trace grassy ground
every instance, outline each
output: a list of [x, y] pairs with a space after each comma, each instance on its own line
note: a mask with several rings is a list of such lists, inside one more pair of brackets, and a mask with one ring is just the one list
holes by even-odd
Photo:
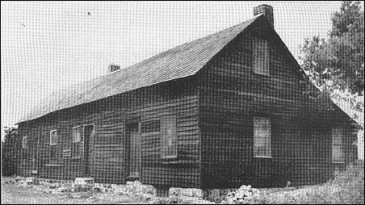
[[348, 167], [345, 171], [339, 172], [335, 172], [335, 178], [332, 180], [324, 184], [305, 188], [297, 190], [287, 193], [280, 193], [276, 196], [276, 200], [273, 196], [267, 198], [267, 203], [307, 203], [330, 204], [364, 204], [364, 161], [360, 161], [355, 164]]
[[94, 193], [92, 194], [88, 192], [72, 193], [49, 193], [50, 190], [39, 185], [31, 186], [22, 186], [17, 183], [8, 183], [14, 181], [14, 178], [8, 177], [2, 177], [1, 194], [1, 203], [4, 204], [86, 204], [97, 204], [118, 203], [122, 204], [145, 203], [154, 203], [153, 199], [143, 198], [143, 197], [124, 194], [118, 193]]
[[66, 200], [61, 198], [58, 196], [50, 194], [43, 193], [42, 191], [29, 187], [24, 187], [20, 186], [17, 184], [5, 184], [5, 182], [8, 182], [13, 180], [13, 178], [2, 178], [1, 193], [1, 203], [4, 204], [12, 203], [13, 204], [25, 204], [29, 203], [33, 204], [40, 203], [38, 204], [57, 203], [62, 203], [67, 202]]
[[174, 197], [168, 198], [156, 197], [145, 195], [140, 195], [131, 193], [121, 192], [114, 193], [112, 192], [101, 193], [81, 192], [74, 193], [66, 192], [61, 192], [51, 193], [56, 189], [50, 189], [42, 185], [32, 185], [24, 186], [20, 183], [16, 182], [14, 177], [2, 177], [1, 188], [1, 204], [150, 204], [173, 203], [194, 204], [211, 203], [196, 197]]
[[248, 203], [271, 204], [364, 204], [364, 161], [359, 161], [349, 166], [344, 171], [340, 172], [339, 171], [335, 172], [335, 178], [322, 185], [307, 186], [297, 189], [261, 189], [258, 194], [249, 197], [245, 200], [240, 201], [236, 200], [236, 203], [248, 202]]

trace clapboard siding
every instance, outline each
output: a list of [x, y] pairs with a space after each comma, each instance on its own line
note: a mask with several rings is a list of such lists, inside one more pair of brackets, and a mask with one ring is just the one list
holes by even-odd
[[[159, 119], [168, 115], [176, 115], [177, 125], [177, 140], [178, 158], [166, 161], [160, 159], [160, 149], [161, 133], [157, 132], [142, 133], [142, 139], [141, 143], [142, 149], [142, 165], [141, 182], [161, 186], [176, 186], [180, 184], [185, 187], [199, 187], [200, 178], [200, 139], [198, 123], [198, 102], [197, 89], [194, 78], [165, 83], [141, 89], [92, 103], [56, 112], [36, 120], [20, 124], [20, 136], [30, 135], [32, 140], [35, 136], [40, 136], [38, 170], [40, 177], [58, 179], [73, 179], [84, 175], [84, 158], [76, 159], [71, 159], [71, 133], [73, 127], [93, 123], [96, 132], [90, 142], [90, 175], [95, 177], [96, 182], [111, 183], [125, 183], [125, 179], [128, 173], [126, 154], [128, 144], [125, 131], [126, 125], [130, 119], [138, 119], [141, 123]], [[57, 146], [57, 160], [49, 160], [49, 132], [54, 129], [58, 131], [59, 142]], [[32, 160], [22, 160], [22, 165], [19, 171], [24, 175], [29, 175], [32, 168]]]
[[[142, 168], [141, 179], [142, 183], [151, 184], [158, 186], [172, 186], [195, 187], [200, 187], [200, 139], [198, 123], [198, 100], [196, 83], [194, 79], [189, 79], [185, 81], [181, 80], [164, 84], [161, 86], [157, 86], [138, 91], [129, 95], [128, 111], [127, 116], [132, 119], [140, 117], [141, 123], [160, 119], [165, 116], [172, 115], [176, 115], [176, 123], [178, 158], [171, 160], [161, 160], [160, 151], [161, 132], [152, 132], [142, 133]], [[143, 96], [156, 96], [151, 98]]]
[[[129, 173], [129, 137], [127, 131], [129, 126], [139, 123], [141, 138], [141, 161], [140, 182], [162, 187], [228, 188], [232, 188], [250, 184], [256, 187], [285, 186], [289, 180], [294, 186], [322, 182], [330, 178], [334, 169], [338, 167], [342, 168], [357, 156], [352, 143], [356, 138], [348, 117], [326, 97], [313, 99], [303, 93], [303, 73], [281, 40], [263, 16], [251, 20], [196, 41], [178, 47], [144, 61], [140, 64], [88, 82], [79, 88], [74, 87], [67, 97], [55, 104], [48, 104], [46, 109], [31, 114], [19, 124], [19, 145], [23, 136], [29, 136], [29, 148], [23, 152], [19, 147], [18, 160], [25, 152], [29, 158], [20, 160], [18, 174], [28, 177], [33, 169], [38, 169], [38, 175], [45, 178], [68, 179], [84, 176], [84, 157], [71, 159], [71, 135], [73, 127], [93, 123], [95, 132], [90, 141], [90, 175], [95, 177], [96, 182], [124, 184]], [[253, 120], [255, 116], [270, 118], [271, 124], [271, 148], [272, 158], [253, 158]], [[161, 120], [172, 115], [176, 116], [177, 158], [161, 159]], [[270, 75], [255, 74], [252, 68], [253, 54], [253, 43], [258, 38], [268, 39]], [[335, 126], [346, 129], [343, 138], [345, 154], [345, 163], [339, 164], [332, 163], [332, 140], [331, 131]], [[54, 129], [58, 131], [59, 141], [55, 160], [50, 159], [49, 133]], [[139, 83], [138, 79], [149, 79]], [[94, 88], [87, 91], [85, 86]], [[311, 91], [316, 89], [312, 86]]]
[[[123, 173], [124, 169], [123, 139], [124, 127], [123, 123], [125, 114], [119, 108], [111, 112], [108, 107], [99, 108], [103, 104], [96, 103], [87, 106], [60, 111], [31, 122], [26, 125], [29, 127], [36, 127], [41, 130], [40, 135], [40, 142], [38, 150], [39, 154], [38, 159], [38, 171], [40, 177], [59, 179], [72, 179], [76, 177], [84, 176], [83, 169], [84, 158], [71, 159], [71, 137], [72, 127], [94, 123], [95, 135], [90, 141], [90, 165], [91, 175], [95, 176], [97, 182], [110, 182], [119, 183], [123, 182], [122, 177], [114, 177]], [[49, 131], [55, 129], [58, 131], [57, 160], [49, 160]], [[83, 143], [81, 143], [81, 152], [83, 156]], [[97, 111], [94, 114], [91, 110]], [[110, 138], [115, 140], [110, 142]], [[114, 116], [113, 120], [109, 119]], [[32, 137], [36, 136], [31, 133]], [[116, 146], [108, 146], [111, 144]], [[27, 127], [23, 125], [22, 127]]]
[[[282, 46], [268, 36], [261, 36], [269, 41], [270, 53], [270, 76], [266, 76], [255, 74], [252, 69], [252, 44], [257, 33], [246, 32], [241, 34], [207, 64], [199, 74], [199, 114], [201, 134], [202, 154], [202, 188], [230, 188], [248, 184], [258, 187], [285, 186], [288, 180], [294, 185], [301, 185], [322, 182], [330, 178], [335, 166], [344, 166], [340, 164], [332, 164], [331, 157], [331, 128], [342, 123], [329, 119], [341, 119], [326, 111], [321, 113], [318, 109], [318, 102], [311, 101], [304, 95], [299, 82], [298, 67], [285, 54]], [[269, 117], [271, 121], [271, 128], [272, 158], [253, 158], [253, 116], [262, 116]], [[347, 134], [345, 142], [346, 150], [352, 150], [350, 146], [355, 137]], [[347, 162], [351, 158], [346, 151]]]

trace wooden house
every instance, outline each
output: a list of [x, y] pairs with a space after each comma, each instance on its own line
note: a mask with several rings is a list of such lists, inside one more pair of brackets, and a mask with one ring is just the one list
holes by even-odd
[[[293, 186], [318, 183], [328, 180], [336, 167], [341, 168], [358, 156], [353, 143], [356, 139], [356, 124], [328, 98], [313, 98], [304, 92], [303, 82], [308, 82], [305, 74], [274, 29], [273, 8], [267, 4], [254, 8], [254, 18], [219, 32], [168, 50], [132, 66], [122, 69], [111, 65], [109, 74], [55, 93], [18, 122], [19, 140], [23, 146], [19, 148], [19, 164], [18, 175], [29, 176], [34, 173], [43, 178], [71, 180], [77, 177], [92, 176], [96, 182], [122, 184], [129, 180], [138, 180], [162, 189], [168, 187], [191, 187], [205, 189], [238, 187], [244, 184], [260, 187], [285, 186], [289, 180]], [[317, 89], [311, 85], [312, 91]]]

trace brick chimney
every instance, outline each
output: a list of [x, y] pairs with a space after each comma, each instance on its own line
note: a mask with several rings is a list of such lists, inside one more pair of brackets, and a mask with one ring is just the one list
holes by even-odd
[[110, 73], [116, 71], [120, 69], [120, 67], [121, 66], [112, 64], [108, 66], [108, 72]]
[[274, 28], [274, 22], [273, 7], [269, 5], [265, 4], [263, 4], [255, 7], [254, 6], [253, 13], [254, 11], [254, 16], [261, 14], [263, 14], [269, 21]]

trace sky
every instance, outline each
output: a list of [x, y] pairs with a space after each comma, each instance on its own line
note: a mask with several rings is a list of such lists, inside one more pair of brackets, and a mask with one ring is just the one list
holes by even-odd
[[111, 64], [118, 64], [122, 68], [132, 65], [152, 56], [176, 46], [211, 34], [240, 23], [253, 17], [253, 7], [265, 3], [274, 7], [275, 29], [295, 57], [299, 55], [299, 45], [303, 44], [305, 38], [315, 35], [326, 36], [331, 28], [331, 15], [340, 9], [341, 2], [336, 1], [290, 2], [248, 2], [244, 1], [226, 2], [206, 2], [1, 2], [1, 128], [3, 136], [3, 127], [13, 125], [43, 98], [55, 90], [96, 77], [107, 74], [107, 67]]

